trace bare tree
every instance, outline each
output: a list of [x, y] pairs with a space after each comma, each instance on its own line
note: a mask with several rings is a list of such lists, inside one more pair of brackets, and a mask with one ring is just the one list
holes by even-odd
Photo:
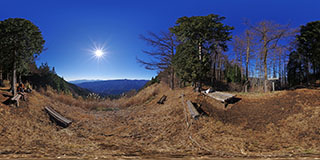
[[243, 80], [243, 58], [244, 54], [246, 51], [246, 42], [242, 36], [235, 36], [233, 40], [233, 50], [235, 54], [235, 63], [240, 67], [241, 73], [240, 72], [241, 76], [241, 80]]
[[228, 60], [227, 56], [224, 53], [224, 52], [223, 48], [222, 48], [218, 46], [214, 47], [217, 49], [213, 50], [205, 50], [208, 52], [212, 52], [210, 53], [211, 63], [211, 84], [214, 85], [216, 80], [222, 81], [223, 77], [224, 66], [225, 64]]
[[174, 81], [175, 73], [174, 68], [172, 65], [172, 60], [175, 54], [175, 52], [177, 44], [176, 38], [174, 34], [170, 32], [162, 32], [158, 35], [152, 32], [148, 32], [147, 36], [141, 35], [140, 36], [141, 39], [147, 42], [148, 45], [152, 46], [155, 49], [151, 51], [142, 50], [144, 51], [142, 52], [151, 57], [152, 57], [149, 61], [141, 60], [143, 59], [136, 58], [138, 63], [141, 63], [146, 69], [151, 70], [166, 71], [169, 73], [170, 79], [170, 85], [171, 89], [174, 89]]
[[248, 81], [249, 75], [249, 68], [250, 60], [252, 56], [251, 53], [255, 50], [253, 49], [255, 44], [254, 44], [253, 40], [253, 36], [252, 31], [248, 30], [246, 30], [245, 33], [246, 49], [246, 64], [245, 62], [246, 68], [246, 78]]
[[[248, 85], [249, 71], [250, 59], [252, 58], [252, 54], [255, 43], [254, 42], [254, 38], [251, 30], [245, 30], [245, 32], [239, 36], [235, 36], [233, 40], [233, 49], [235, 53], [235, 55], [236, 63], [240, 66], [241, 70], [241, 80], [246, 80], [245, 87], [244, 89], [246, 93], [248, 89]], [[244, 65], [245, 66], [245, 72], [244, 70]], [[245, 75], [245, 79], [244, 76], [244, 74]]]
[[274, 23], [270, 21], [262, 21], [255, 25], [250, 25], [249, 23], [250, 28], [253, 30], [255, 35], [259, 41], [260, 42], [262, 59], [263, 63], [264, 71], [264, 91], [267, 92], [268, 90], [267, 88], [268, 70], [267, 64], [268, 56], [271, 50], [275, 49], [278, 45], [279, 41], [283, 40], [285, 38], [290, 35], [290, 32], [289, 25], [283, 25]]

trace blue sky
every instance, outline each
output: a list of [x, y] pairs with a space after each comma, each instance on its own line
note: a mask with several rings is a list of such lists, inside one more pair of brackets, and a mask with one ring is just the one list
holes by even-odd
[[[227, 17], [224, 23], [235, 27], [233, 35], [241, 33], [244, 29], [243, 20], [247, 19], [254, 23], [263, 20], [271, 20], [282, 24], [291, 23], [293, 27], [297, 27], [311, 21], [320, 20], [320, 0], [196, 0], [192, 1], [188, 0], [163, 0], [159, 1], [145, 0], [27, 0], [0, 0], [0, 20], [18, 17], [27, 19], [31, 21], [40, 28], [46, 42], [45, 46], [47, 50], [43, 52], [37, 62], [38, 65], [44, 62], [55, 68], [56, 72], [67, 80], [86, 79], [150, 79], [158, 73], [155, 71], [149, 71], [135, 61], [137, 57], [147, 60], [141, 50], [149, 48], [144, 41], [139, 39], [139, 34], [144, 34], [150, 31], [155, 32], [166, 31], [169, 27], [173, 26], [178, 18], [184, 16], [202, 16], [210, 14], [216, 14]], [[103, 59], [96, 59], [91, 51], [94, 45], [94, 43], [98, 45], [105, 45], [106, 54]]]

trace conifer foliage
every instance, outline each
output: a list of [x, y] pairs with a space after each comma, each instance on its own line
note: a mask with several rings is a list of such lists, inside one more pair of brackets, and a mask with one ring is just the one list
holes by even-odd
[[305, 25], [301, 26], [300, 32], [296, 37], [296, 49], [290, 53], [288, 65], [288, 78], [290, 85], [294, 85], [312, 82], [314, 80], [320, 79], [320, 21], [313, 21], [315, 22], [310, 22]]
[[212, 14], [206, 16], [181, 17], [176, 21], [176, 25], [169, 30], [175, 34], [180, 42], [181, 42], [177, 49], [176, 57], [174, 58], [175, 62], [174, 63], [176, 67], [177, 73], [182, 79], [183, 81], [192, 82], [194, 83], [196, 88], [201, 89], [201, 85], [206, 78], [207, 80], [210, 71], [211, 63], [210, 54], [216, 54], [220, 50], [227, 50], [226, 42], [231, 39], [231, 31], [233, 27], [223, 24], [222, 21], [226, 18]]
[[35, 56], [37, 56], [43, 51], [45, 40], [43, 39], [41, 31], [38, 27], [28, 20], [20, 18], [10, 18], [0, 22], [0, 61], [3, 66], [8, 66], [12, 72], [12, 92], [14, 96], [16, 93], [15, 85], [16, 81], [16, 72], [19, 71], [25, 70], [28, 65], [34, 61]]

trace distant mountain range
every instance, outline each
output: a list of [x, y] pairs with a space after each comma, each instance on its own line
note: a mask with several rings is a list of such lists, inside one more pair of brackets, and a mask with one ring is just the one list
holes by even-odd
[[131, 90], [135, 90], [137, 91], [143, 87], [149, 80], [131, 80], [123, 79], [119, 80], [84, 80], [68, 81], [82, 88], [84, 88], [89, 90], [92, 92], [96, 93], [103, 96], [112, 95], [118, 95], [127, 92]]
[[104, 81], [102, 80], [90, 80], [82, 79], [84, 80], [79, 80], [67, 81], [70, 83], [74, 84], [78, 84], [86, 82], [91, 82], [100, 81]]

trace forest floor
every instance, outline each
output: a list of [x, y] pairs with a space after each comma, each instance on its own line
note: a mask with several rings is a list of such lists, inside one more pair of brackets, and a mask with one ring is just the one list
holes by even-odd
[[[176, 158], [186, 159], [196, 157], [202, 159], [213, 157], [224, 158], [259, 158], [320, 157], [320, 89], [303, 89], [283, 91], [268, 93], [236, 93], [238, 101], [232, 103], [225, 108], [220, 103], [205, 95], [193, 92], [189, 87], [183, 89], [171, 90], [164, 84], [155, 84], [143, 90], [133, 97], [115, 101], [101, 101], [97, 103], [81, 99], [75, 99], [67, 95], [60, 95], [52, 90], [28, 93], [27, 100], [21, 102], [21, 106], [17, 108], [9, 104], [8, 100], [11, 95], [6, 88], [0, 88], [0, 158], [62, 158], [69, 159], [78, 158], [85, 159], [98, 158], [102, 159], [119, 158], [144, 158], [148, 159]], [[44, 110], [44, 106], [50, 106], [74, 122], [67, 128], [61, 128], [50, 121], [49, 117]], [[191, 119], [186, 108], [186, 100], [190, 100], [200, 106], [205, 112], [198, 120]], [[164, 94], [167, 98], [163, 105], [156, 103]], [[95, 105], [94, 109], [85, 107]], [[104, 107], [104, 103], [108, 103], [108, 107]]]

